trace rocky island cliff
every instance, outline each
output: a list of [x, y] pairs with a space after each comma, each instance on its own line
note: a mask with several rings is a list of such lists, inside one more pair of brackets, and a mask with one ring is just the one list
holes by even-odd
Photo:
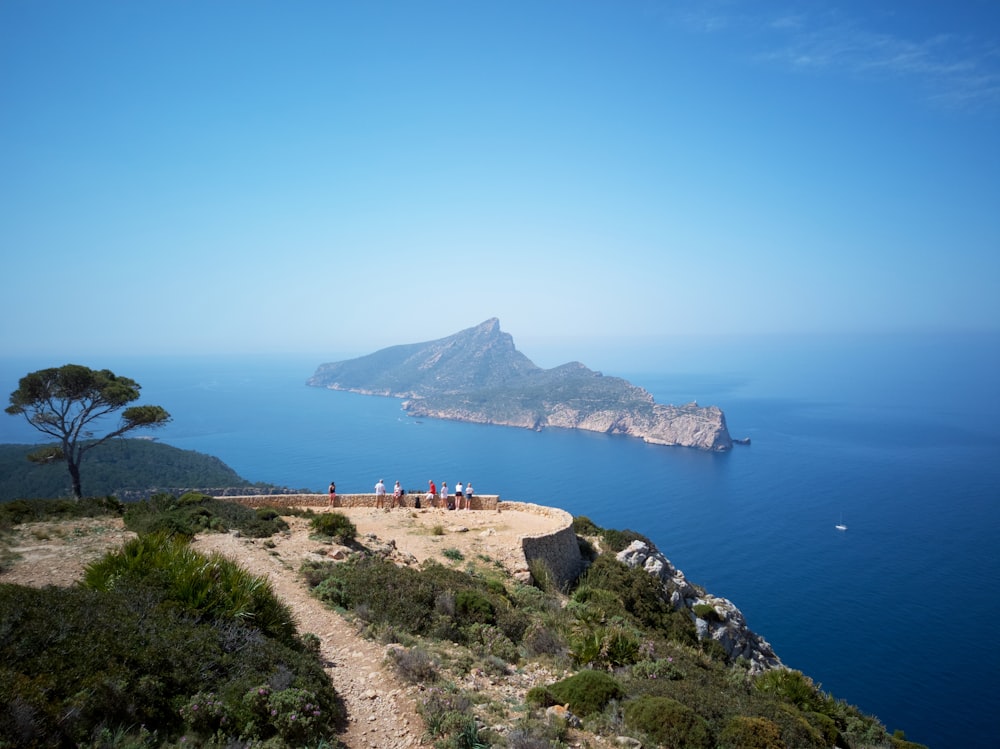
[[638, 437], [649, 443], [722, 451], [733, 447], [723, 412], [716, 406], [703, 407], [695, 403], [678, 406], [658, 404], [646, 390], [618, 377], [605, 376], [575, 361], [550, 369], [541, 368], [516, 349], [511, 335], [501, 331], [498, 318], [492, 318], [479, 325], [438, 340], [388, 347], [363, 357], [320, 365], [307, 385], [404, 399], [403, 407], [410, 415], [526, 428], [538, 430], [548, 427], [572, 428]]

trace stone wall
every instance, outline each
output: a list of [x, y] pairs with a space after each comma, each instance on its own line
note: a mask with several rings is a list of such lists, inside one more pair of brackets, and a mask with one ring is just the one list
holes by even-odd
[[547, 566], [554, 580], [559, 587], [563, 587], [577, 578], [582, 568], [583, 563], [576, 534], [573, 527], [573, 518], [570, 513], [557, 508], [522, 502], [498, 502], [498, 512], [514, 511], [527, 512], [551, 517], [559, 522], [558, 530], [546, 533], [533, 535], [525, 535], [521, 537], [522, 550], [526, 561], [529, 565], [536, 561], [543, 563]]
[[[280, 494], [282, 495], [238, 496], [225, 496], [220, 498], [249, 507], [328, 507], [329, 494]], [[376, 507], [376, 496], [373, 492], [364, 494], [336, 494], [334, 508]], [[499, 502], [499, 495], [473, 495], [471, 509], [476, 510], [496, 510]], [[401, 500], [404, 507], [414, 508], [418, 495], [423, 507], [427, 507], [424, 494], [406, 494]], [[386, 499], [391, 502], [393, 498], [391, 494], [387, 494]], [[442, 500], [438, 499], [438, 507]]]

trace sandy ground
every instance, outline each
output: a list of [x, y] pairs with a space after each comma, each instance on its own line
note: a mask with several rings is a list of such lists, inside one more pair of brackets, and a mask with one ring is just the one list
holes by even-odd
[[[402, 683], [385, 663], [385, 646], [359, 636], [357, 626], [326, 607], [309, 594], [297, 571], [305, 558], [331, 558], [339, 547], [310, 538], [307, 519], [289, 518], [290, 532], [267, 539], [249, 539], [230, 534], [204, 534], [193, 541], [196, 548], [205, 552], [220, 552], [257, 575], [268, 577], [277, 595], [292, 608], [300, 632], [318, 635], [326, 669], [348, 712], [347, 730], [338, 737], [349, 749], [415, 746], [426, 742], [423, 725], [415, 709], [418, 687]], [[433, 558], [444, 564], [463, 566], [471, 561], [482, 564], [501, 564], [513, 573], [525, 567], [518, 537], [556, 530], [559, 521], [549, 516], [519, 511], [378, 510], [370, 508], [344, 508], [336, 510], [349, 517], [358, 530], [358, 541], [371, 548], [395, 545], [394, 559], [414, 563]], [[29, 523], [18, 527], [8, 542], [8, 553], [15, 557], [6, 572], [0, 573], [0, 582], [39, 586], [72, 584], [80, 578], [86, 565], [132, 536], [117, 519], [87, 519], [52, 523]], [[443, 555], [456, 549], [464, 558], [457, 562]]]

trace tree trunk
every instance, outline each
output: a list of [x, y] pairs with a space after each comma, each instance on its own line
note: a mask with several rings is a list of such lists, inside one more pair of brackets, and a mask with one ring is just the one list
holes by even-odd
[[82, 495], [80, 472], [78, 463], [73, 459], [72, 455], [67, 455], [67, 465], [71, 478], [73, 495], [75, 499], [80, 499]]

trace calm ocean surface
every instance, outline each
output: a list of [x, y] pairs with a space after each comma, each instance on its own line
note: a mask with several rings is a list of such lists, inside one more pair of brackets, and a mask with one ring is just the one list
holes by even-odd
[[[333, 478], [342, 492], [369, 491], [379, 478], [419, 490], [427, 481], [472, 482], [478, 491], [509, 499], [556, 505], [606, 526], [644, 532], [694, 582], [735, 602], [788, 666], [802, 670], [835, 695], [879, 717], [891, 731], [901, 727], [910, 739], [935, 747], [996, 747], [1000, 655], [991, 633], [1000, 616], [1000, 430], [1000, 337], [972, 335], [959, 338], [895, 338], [864, 341], [779, 342], [682, 352], [691, 374], [662, 374], [677, 369], [644, 350], [640, 366], [602, 369], [649, 389], [660, 402], [716, 404], [724, 409], [733, 437], [750, 436], [754, 444], [720, 455], [646, 445], [635, 439], [556, 430], [537, 433], [516, 429], [408, 418], [395, 400], [306, 388], [304, 382], [327, 357], [143, 358], [78, 362], [110, 369], [141, 382], [144, 402], [163, 405], [175, 419], [156, 435], [170, 445], [216, 455], [247, 479], [322, 491]], [[28, 371], [66, 362], [3, 359], [0, 368], [5, 396]], [[36, 442], [38, 436], [20, 420], [1, 416], [0, 442]], [[849, 531], [833, 528], [842, 519]]]

